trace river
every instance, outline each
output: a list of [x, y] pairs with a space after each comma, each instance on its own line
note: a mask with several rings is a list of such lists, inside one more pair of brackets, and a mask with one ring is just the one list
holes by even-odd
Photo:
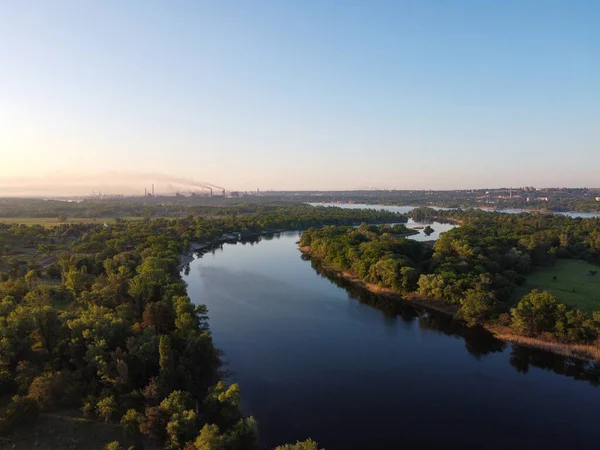
[[244, 414], [253, 415], [259, 422], [262, 444], [268, 447], [311, 437], [328, 450], [351, 449], [396, 449], [404, 447], [459, 449], [554, 448], [598, 448], [600, 429], [596, 413], [600, 404], [599, 366], [505, 344], [479, 330], [465, 329], [448, 318], [416, 309], [399, 302], [389, 302], [328, 275], [297, 251], [298, 232], [286, 232], [235, 244], [225, 244], [193, 260], [183, 273], [192, 301], [207, 304], [215, 345], [223, 351], [229, 381], [241, 384]]

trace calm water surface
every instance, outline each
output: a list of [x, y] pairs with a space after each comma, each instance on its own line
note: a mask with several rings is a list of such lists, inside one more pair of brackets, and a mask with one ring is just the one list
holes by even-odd
[[300, 233], [292, 232], [257, 238], [251, 243], [226, 244], [194, 260], [186, 270], [189, 294], [194, 302], [207, 304], [215, 343], [224, 352], [230, 381], [241, 384], [244, 411], [259, 420], [263, 445], [269, 446], [311, 437], [327, 449], [470, 448], [599, 448], [600, 428], [596, 414], [600, 401], [600, 391], [596, 386], [600, 367], [507, 345], [478, 330], [466, 330], [444, 317], [425, 313], [397, 302], [390, 303], [322, 273], [318, 266], [302, 258], [296, 245]]

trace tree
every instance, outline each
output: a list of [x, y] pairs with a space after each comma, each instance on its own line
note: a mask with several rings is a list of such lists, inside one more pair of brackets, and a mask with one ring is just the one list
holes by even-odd
[[123, 450], [123, 448], [119, 442], [117, 441], [112, 441], [105, 446], [105, 450]]
[[191, 399], [190, 394], [184, 391], [178, 390], [170, 393], [169, 396], [160, 403], [160, 407], [167, 415], [171, 415], [182, 412], [190, 408], [191, 404]]
[[81, 295], [84, 290], [89, 290], [91, 286], [93, 278], [90, 274], [88, 274], [85, 265], [79, 269], [75, 267], [71, 267], [68, 272], [62, 272], [64, 286], [71, 291], [77, 296]]
[[401, 268], [400, 272], [402, 289], [405, 292], [411, 292], [417, 289], [417, 285], [419, 278], [419, 271], [412, 267], [405, 266]]
[[117, 403], [114, 396], [110, 395], [101, 399], [96, 405], [96, 409], [98, 416], [104, 419], [105, 423], [107, 423], [113, 420], [116, 414], [117, 410]]
[[237, 423], [227, 431], [223, 437], [225, 448], [233, 450], [258, 450], [258, 427], [255, 420], [252, 416], [246, 419], [240, 418]]
[[233, 384], [229, 387], [224, 381], [219, 381], [217, 384], [209, 389], [205, 400], [207, 416], [209, 422], [218, 424], [223, 429], [227, 428], [237, 421], [240, 417], [240, 413], [238, 407], [240, 400], [240, 390], [238, 384]]
[[46, 269], [46, 272], [49, 277], [54, 279], [58, 279], [60, 278], [62, 273], [60, 265], [58, 263], [54, 262], [55, 263], [51, 263]]
[[166, 446], [167, 449], [174, 450], [180, 449], [184, 444], [192, 439], [197, 434], [196, 421], [196, 413], [192, 410], [186, 410], [181, 412], [177, 412], [172, 415], [166, 426], [167, 439]]
[[134, 409], [128, 409], [121, 419], [120, 425], [126, 435], [134, 437], [138, 436], [140, 432], [140, 426], [144, 420], [144, 416], [140, 413]]
[[193, 450], [223, 450], [225, 449], [222, 436], [221, 436], [218, 425], [213, 424], [205, 424], [202, 428], [199, 435], [194, 442]]
[[518, 330], [525, 333], [534, 335], [543, 332], [554, 332], [557, 321], [566, 310], [565, 306], [558, 301], [553, 295], [546, 291], [541, 291], [535, 290], [521, 299], [516, 308], [511, 308], [512, 326]]
[[168, 419], [168, 417], [162, 409], [157, 406], [151, 406], [153, 407], [146, 408], [144, 421], [140, 426], [141, 433], [146, 436], [159, 442], [163, 442], [166, 436], [166, 426]]
[[470, 289], [465, 294], [465, 296], [461, 303], [461, 306], [457, 314], [457, 318], [463, 320], [471, 327], [483, 322], [489, 314], [494, 300], [493, 295], [488, 292]]
[[319, 450], [319, 444], [310, 438], [304, 441], [298, 441], [294, 444], [287, 444], [280, 446], [276, 447], [275, 450]]
[[556, 327], [556, 334], [561, 337], [565, 337], [572, 342], [591, 342], [598, 338], [598, 332], [597, 327], [593, 320], [589, 318], [587, 314], [580, 310], [567, 310], [565, 314], [557, 319]]
[[152, 377], [146, 386], [143, 391], [143, 395], [146, 400], [146, 403], [151, 406], [155, 406], [162, 401], [166, 394], [165, 389], [161, 385], [159, 379], [156, 377]]
[[64, 375], [61, 373], [57, 372], [55, 373], [45, 373], [35, 378], [32, 382], [29, 388], [29, 397], [35, 399], [38, 403], [41, 410], [46, 411], [54, 409], [63, 403], [66, 387], [66, 381]]
[[145, 327], [154, 326], [157, 332], [162, 333], [168, 333], [174, 326], [174, 316], [172, 308], [165, 302], [162, 301], [158, 302], [153, 302], [146, 305], [142, 318], [142, 325]]
[[55, 349], [58, 342], [62, 334], [63, 326], [57, 310], [49, 306], [42, 306], [40, 307], [33, 307], [29, 309], [29, 314], [34, 324], [34, 330], [33, 334], [48, 353], [52, 353]]
[[161, 335], [159, 345], [159, 363], [161, 376], [165, 381], [169, 378], [173, 371], [174, 364], [170, 338], [168, 335]]
[[33, 289], [38, 283], [40, 278], [39, 273], [37, 270], [32, 270], [28, 271], [24, 278], [28, 285], [30, 289]]

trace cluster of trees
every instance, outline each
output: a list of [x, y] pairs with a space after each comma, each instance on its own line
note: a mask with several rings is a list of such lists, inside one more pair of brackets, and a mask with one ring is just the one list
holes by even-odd
[[[179, 254], [183, 244], [168, 224], [144, 223], [123, 223], [111, 229], [93, 227], [82, 233], [54, 264], [47, 266], [37, 278], [8, 273], [8, 279], [0, 284], [0, 387], [2, 397], [0, 415], [1, 431], [7, 432], [20, 423], [34, 419], [37, 412], [80, 406], [86, 416], [107, 422], [120, 423], [134, 441], [146, 437], [164, 443], [166, 448], [181, 448], [196, 437], [201, 422], [219, 424], [230, 439], [257, 439], [253, 420], [242, 418], [237, 409], [239, 398], [236, 386], [213, 385], [218, 381], [219, 355], [212, 342], [204, 306], [195, 306], [186, 295], [186, 288], [179, 276]], [[85, 252], [86, 243], [103, 242], [102, 252]]]
[[[206, 306], [193, 304], [186, 293], [186, 286], [180, 277], [180, 255], [194, 242], [210, 242], [228, 232], [255, 232], [270, 229], [299, 229], [309, 224], [356, 223], [363, 221], [404, 221], [406, 217], [382, 212], [299, 206], [287, 206], [274, 209], [258, 205], [252, 211], [206, 217], [189, 216], [179, 219], [117, 220], [109, 225], [72, 223], [49, 228], [19, 225], [0, 225], [0, 240], [5, 249], [20, 249], [20, 259], [0, 270], [0, 433], [8, 433], [18, 425], [34, 420], [40, 412], [79, 407], [86, 417], [122, 426], [128, 443], [138, 444], [150, 439], [169, 449], [255, 449], [258, 445], [256, 421], [252, 418], [243, 418], [239, 410], [240, 393], [238, 385], [228, 386], [219, 379], [220, 358], [209, 331]], [[283, 448], [316, 449], [314, 442], [308, 441]], [[393, 229], [403, 232], [402, 224]]]
[[[311, 229], [303, 234], [300, 245], [310, 248], [313, 254], [342, 270], [349, 270], [368, 282], [391, 288], [402, 294], [417, 292], [424, 297], [440, 300], [459, 306], [458, 317], [473, 325], [508, 312], [517, 286], [522, 285], [534, 266], [550, 265], [558, 258], [576, 258], [595, 263], [600, 263], [600, 219], [584, 219], [544, 214], [504, 214], [475, 211], [437, 211], [427, 208], [420, 208], [411, 214], [421, 220], [437, 218], [459, 220], [463, 225], [443, 234], [431, 249], [428, 244], [399, 238], [386, 227], [362, 226], [357, 230], [345, 227], [331, 227], [319, 230]], [[550, 333], [557, 338], [571, 342], [591, 342], [598, 336], [598, 323], [584, 312], [570, 310], [547, 293], [535, 292], [523, 298], [507, 319], [515, 330], [532, 335]], [[554, 318], [543, 321], [544, 326], [528, 325], [523, 315], [529, 313], [537, 317], [535, 304], [543, 298], [542, 305], [556, 305], [545, 309], [544, 316]]]
[[430, 260], [433, 253], [431, 247], [420, 242], [403, 238], [406, 234], [407, 229], [404, 225], [399, 224], [392, 226], [387, 225], [379, 226], [363, 224], [359, 228], [330, 226], [320, 229], [312, 228], [303, 233], [299, 243], [300, 247], [309, 247], [312, 254], [317, 256], [341, 270], [349, 270], [366, 281], [396, 290], [403, 293], [413, 292], [416, 288], [419, 276], [424, 270], [424, 265]]

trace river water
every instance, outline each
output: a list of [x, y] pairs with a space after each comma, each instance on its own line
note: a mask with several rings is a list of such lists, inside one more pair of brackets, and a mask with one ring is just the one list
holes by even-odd
[[[257, 418], [264, 447], [311, 437], [327, 449], [394, 449], [410, 447], [430, 449], [599, 448], [600, 430], [596, 413], [600, 404], [600, 366], [504, 344], [480, 330], [464, 329], [448, 318], [416, 309], [399, 302], [389, 302], [324, 273], [318, 265], [302, 257], [297, 248], [298, 232], [286, 232], [235, 244], [225, 244], [195, 259], [183, 272], [192, 301], [207, 304], [215, 345], [223, 351], [229, 381], [241, 384], [244, 413]], [[435, 230], [443, 224], [433, 224]]]

